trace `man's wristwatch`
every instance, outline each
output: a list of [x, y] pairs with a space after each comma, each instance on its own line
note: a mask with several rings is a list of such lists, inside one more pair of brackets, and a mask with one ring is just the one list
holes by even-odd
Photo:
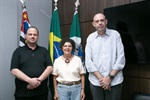
[[109, 74], [109, 77], [112, 81], [114, 78], [114, 76]]

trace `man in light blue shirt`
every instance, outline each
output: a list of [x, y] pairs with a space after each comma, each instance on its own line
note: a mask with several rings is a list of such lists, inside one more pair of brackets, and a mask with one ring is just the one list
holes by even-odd
[[93, 18], [93, 25], [96, 29], [97, 30], [88, 36], [86, 45], [85, 50], [85, 62], [87, 70], [89, 73], [89, 78], [91, 91], [93, 98], [93, 100], [121, 100], [121, 94], [122, 88], [123, 76], [122, 69], [124, 68], [125, 64], [124, 48], [122, 42], [120, 35], [116, 30], [112, 30], [107, 28], [107, 21], [106, 16], [101, 13], [97, 13]]

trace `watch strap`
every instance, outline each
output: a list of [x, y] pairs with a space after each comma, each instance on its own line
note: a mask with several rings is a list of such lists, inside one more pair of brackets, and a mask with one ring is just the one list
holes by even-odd
[[109, 77], [112, 81], [114, 78], [114, 76], [109, 74]]

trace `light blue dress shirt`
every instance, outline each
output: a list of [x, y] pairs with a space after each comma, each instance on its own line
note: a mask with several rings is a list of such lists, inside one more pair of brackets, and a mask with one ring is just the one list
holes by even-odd
[[92, 72], [99, 71], [101, 75], [105, 77], [109, 75], [109, 74], [113, 69], [118, 70], [120, 70], [114, 78], [111, 83], [111, 87], [112, 86], [119, 84], [123, 82], [123, 76], [122, 69], [124, 68], [125, 64], [125, 60], [124, 49], [120, 35], [117, 31], [106, 28], [106, 32], [105, 35], [102, 36], [98, 35], [97, 31], [94, 32], [89, 35], [86, 42], [85, 53], [85, 60], [86, 68], [89, 73], [89, 80], [91, 83], [92, 84], [96, 86], [100, 86], [100, 83], [98, 79], [92, 73]]

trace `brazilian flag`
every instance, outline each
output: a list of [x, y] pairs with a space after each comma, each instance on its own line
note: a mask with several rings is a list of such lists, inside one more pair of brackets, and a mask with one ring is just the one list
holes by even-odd
[[[62, 53], [62, 52], [60, 48], [59, 47], [61, 39], [60, 23], [59, 21], [58, 10], [56, 6], [55, 8], [52, 15], [51, 22], [49, 37], [48, 50], [48, 51], [50, 55], [50, 57], [52, 61], [53, 64], [54, 62], [54, 60], [63, 54]], [[51, 74], [49, 77], [49, 86], [51, 90], [52, 96], [52, 98], [54, 94], [53, 83], [53, 79]]]
[[60, 56], [61, 54], [62, 56], [62, 52], [59, 47], [59, 46], [61, 39], [60, 23], [59, 21], [58, 10], [59, 9], [55, 8], [52, 15], [51, 24], [50, 28], [49, 41], [49, 48], [48, 49], [52, 62], [54, 62], [54, 60]]

